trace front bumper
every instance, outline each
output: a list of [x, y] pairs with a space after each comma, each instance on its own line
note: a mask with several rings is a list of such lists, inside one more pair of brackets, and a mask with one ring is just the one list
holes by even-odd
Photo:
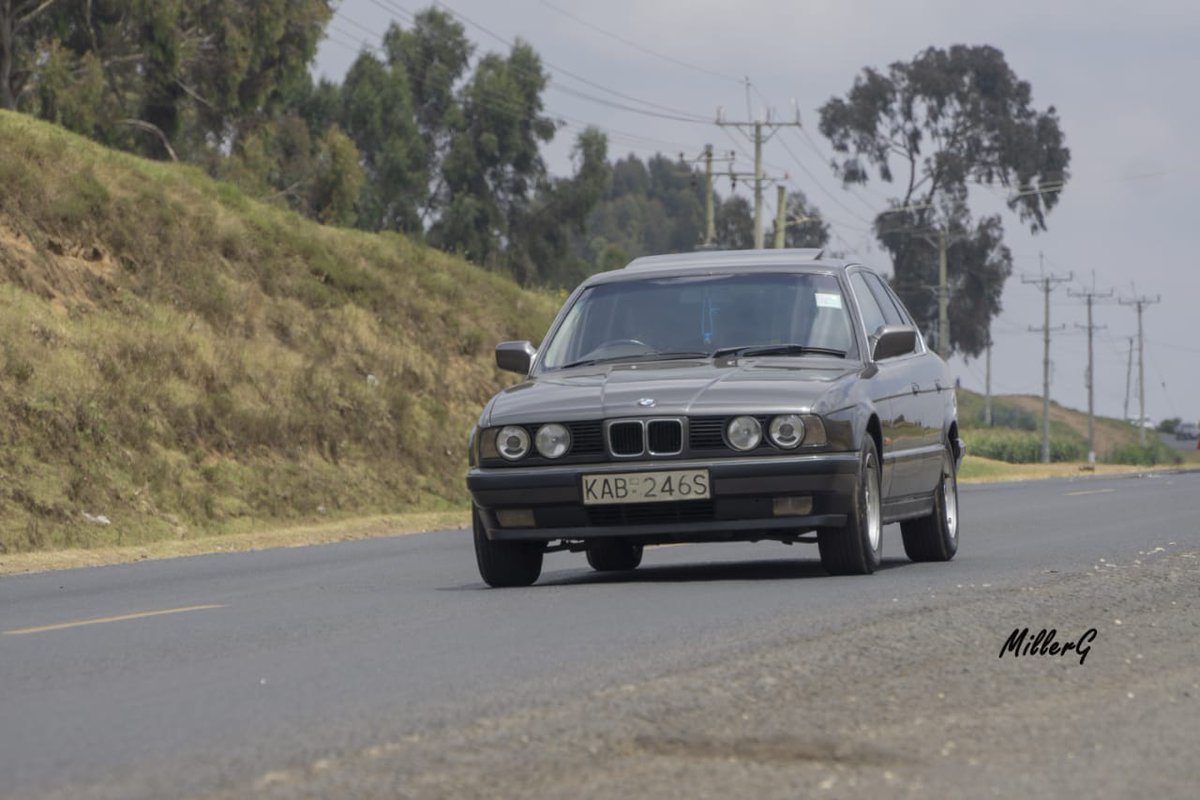
[[[489, 539], [515, 541], [583, 540], [610, 537], [628, 537], [646, 543], [748, 540], [791, 537], [814, 528], [844, 526], [857, 483], [859, 454], [850, 452], [702, 460], [672, 460], [514, 468], [471, 468], [466, 481]], [[600, 506], [585, 506], [582, 501], [582, 475], [701, 468], [710, 471], [711, 500]], [[775, 516], [773, 506], [775, 497], [812, 497], [812, 512], [804, 516]], [[495, 512], [506, 509], [532, 509], [534, 527], [501, 527]]]

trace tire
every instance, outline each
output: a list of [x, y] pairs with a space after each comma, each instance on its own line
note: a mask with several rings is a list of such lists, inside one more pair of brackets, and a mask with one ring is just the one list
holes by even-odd
[[492, 541], [488, 538], [480, 519], [478, 509], [474, 509], [472, 514], [474, 544], [478, 567], [482, 579], [491, 587], [515, 587], [532, 585], [540, 576], [544, 553], [540, 543]]
[[865, 434], [860, 456], [859, 473], [852, 505], [845, 527], [818, 529], [818, 544], [822, 566], [832, 575], [864, 575], [873, 573], [880, 563], [882, 550], [882, 529], [879, 456], [873, 439]]
[[955, 459], [948, 445], [943, 454], [942, 476], [935, 490], [933, 513], [927, 517], [900, 522], [905, 553], [914, 562], [950, 561], [957, 552], [959, 518]]
[[586, 553], [589, 565], [596, 571], [627, 571], [635, 569], [640, 565], [643, 554], [643, 545], [633, 543], [620, 539], [602, 539], [588, 544]]

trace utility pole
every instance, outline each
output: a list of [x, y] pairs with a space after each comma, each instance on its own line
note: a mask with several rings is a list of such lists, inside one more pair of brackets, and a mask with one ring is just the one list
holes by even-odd
[[1111, 290], [1106, 293], [1097, 293], [1094, 287], [1094, 275], [1093, 277], [1093, 288], [1089, 291], [1073, 292], [1068, 288], [1068, 296], [1078, 298], [1084, 298], [1087, 306], [1087, 326], [1075, 326], [1087, 330], [1088, 340], [1088, 365], [1086, 375], [1086, 385], [1088, 393], [1088, 463], [1094, 465], [1095, 461], [1094, 414], [1094, 375], [1093, 332], [1107, 326], [1094, 326], [1093, 321], [1093, 305], [1096, 299], [1110, 298], [1115, 294]]
[[1134, 306], [1137, 312], [1138, 326], [1138, 381], [1139, 417], [1138, 421], [1139, 435], [1139, 444], [1144, 447], [1146, 443], [1144, 381], [1144, 353], [1143, 312], [1145, 306], [1161, 302], [1161, 295], [1152, 299], [1145, 295], [1127, 299], [1119, 299], [1120, 304]]
[[774, 249], [781, 249], [785, 246], [786, 218], [786, 187], [781, 184], [777, 186], [777, 202], [776, 217], [774, 237]]
[[757, 121], [754, 124], [755, 163], [754, 168], [755, 179], [754, 190], [754, 249], [764, 249], [763, 204], [762, 123]]
[[1050, 331], [1065, 329], [1065, 324], [1052, 329], [1050, 325], [1050, 295], [1056, 285], [1072, 280], [1074, 274], [1069, 274], [1065, 277], [1044, 274], [1036, 279], [1021, 278], [1023, 283], [1038, 285], [1044, 296], [1044, 323], [1041, 328], [1029, 327], [1032, 332], [1044, 332], [1043, 384], [1043, 408], [1041, 450], [1041, 463], [1050, 463], [1049, 414], [1050, 394]]
[[950, 345], [948, 310], [949, 293], [947, 275], [947, 231], [942, 227], [938, 232], [939, 263], [938, 306], [939, 315], [938, 340], [939, 355], [944, 361], [949, 359]]
[[1123, 417], [1127, 422], [1129, 419], [1129, 405], [1132, 371], [1131, 373], [1134, 337], [1129, 336], [1129, 346], [1127, 364], [1127, 372], [1124, 407]]
[[[737, 177], [745, 177], [747, 174], [731, 172], [734, 159], [732, 152], [728, 156], [715, 157], [712, 144], [706, 144], [703, 151], [698, 157], [690, 159], [683, 153], [679, 154], [680, 164], [691, 170], [690, 165], [704, 161], [705, 234], [703, 239], [698, 248], [704, 250], [714, 249], [716, 245], [714, 203], [714, 176], [713, 167], [714, 161], [731, 164], [730, 176], [736, 185]], [[695, 176], [693, 172], [692, 181], [695, 186]]]
[[766, 120], [758, 119], [742, 122], [725, 120], [719, 109], [715, 124], [722, 127], [734, 127], [746, 135], [751, 137], [754, 145], [754, 157], [755, 161], [754, 172], [754, 249], [762, 249], [764, 245], [763, 202], [763, 183], [765, 178], [763, 169], [762, 148], [764, 143], [783, 127], [800, 127], [799, 112], [793, 122], [776, 122], [771, 120], [769, 113]]
[[706, 225], [703, 247], [706, 249], [715, 247], [715, 226], [713, 192], [713, 149], [711, 144], [706, 144], [705, 149], [705, 203]]
[[986, 427], [991, 427], [993, 423], [992, 412], [991, 373], [991, 358], [992, 342], [989, 328], [987, 335], [985, 379], [985, 398], [984, 419]]

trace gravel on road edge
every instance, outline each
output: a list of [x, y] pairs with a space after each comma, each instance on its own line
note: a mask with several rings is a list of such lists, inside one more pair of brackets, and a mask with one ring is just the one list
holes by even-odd
[[[1044, 575], [1021, 586], [940, 594], [913, 608], [892, 610], [865, 623], [827, 633], [798, 632], [718, 663], [701, 664], [635, 684], [599, 686], [586, 695], [547, 698], [544, 704], [462, 725], [422, 731], [303, 766], [260, 773], [251, 783], [235, 782], [214, 797], [547, 798], [872, 796], [877, 797], [980, 796], [1193, 797], [1200, 775], [1195, 746], [1200, 739], [1200, 667], [1194, 659], [1200, 628], [1200, 557], [1195, 553], [1154, 553], [1127, 564], [1099, 563], [1088, 574]], [[1029, 643], [1041, 629], [1057, 629], [1056, 642], [1076, 641], [1095, 628], [1086, 657], [1000, 654], [1013, 631], [1029, 627]]]

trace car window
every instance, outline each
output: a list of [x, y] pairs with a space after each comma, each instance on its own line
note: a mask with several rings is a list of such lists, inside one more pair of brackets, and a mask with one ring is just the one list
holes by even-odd
[[887, 323], [893, 325], [900, 325], [907, 324], [902, 313], [897, 306], [878, 275], [871, 273], [861, 273], [855, 273], [861, 275], [865, 280], [877, 302]]
[[543, 366], [549, 370], [580, 361], [643, 356], [654, 353], [711, 353], [722, 348], [785, 344], [827, 348], [857, 355], [848, 311], [839, 282], [833, 275], [800, 273], [742, 273], [730, 275], [691, 275], [627, 280], [588, 287], [579, 296], [544, 349]]
[[866, 284], [863, 272], [851, 272], [850, 277], [850, 282], [861, 311], [865, 328], [868, 335], [873, 335], [880, 326], [885, 324], [886, 318], [873, 294]]

